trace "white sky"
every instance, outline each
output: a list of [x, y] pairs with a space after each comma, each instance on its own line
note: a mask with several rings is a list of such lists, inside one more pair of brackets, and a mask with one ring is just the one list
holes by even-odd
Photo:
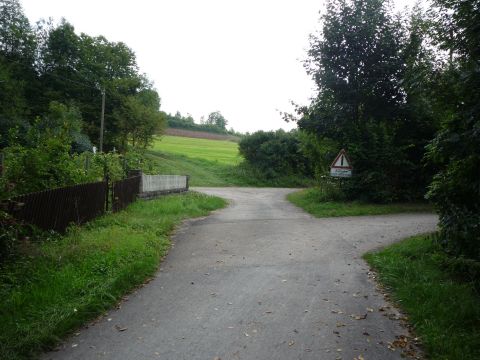
[[[234, 129], [241, 132], [282, 128], [289, 129], [296, 125], [283, 122], [278, 111], [292, 112], [291, 100], [304, 105], [314, 93], [314, 84], [306, 74], [301, 62], [306, 56], [309, 34], [320, 28], [318, 11], [323, 7], [325, 0], [169, 0], [20, 0], [25, 12], [32, 24], [41, 18], [51, 18], [58, 20], [63, 17], [73, 25], [78, 33], [84, 32], [92, 36], [103, 35], [111, 41], [122, 41], [135, 51], [140, 70], [152, 80], [162, 100], [162, 110], [173, 113], [178, 110], [184, 115], [190, 113], [196, 121], [214, 111], [220, 110]], [[398, 5], [413, 4], [413, 0], [395, 0]]]

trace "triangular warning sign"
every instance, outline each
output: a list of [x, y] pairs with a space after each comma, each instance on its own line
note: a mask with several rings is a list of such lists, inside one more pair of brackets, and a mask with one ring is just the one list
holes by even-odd
[[331, 165], [331, 168], [352, 169], [351, 163], [344, 149], [342, 149], [334, 160]]

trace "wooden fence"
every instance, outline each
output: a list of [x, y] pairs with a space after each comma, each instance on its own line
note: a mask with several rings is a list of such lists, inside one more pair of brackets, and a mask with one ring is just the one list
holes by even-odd
[[108, 185], [106, 181], [101, 182], [89, 183], [54, 189], [18, 196], [9, 200], [7, 204], [7, 211], [16, 218], [37, 226], [45, 230], [54, 230], [60, 232], [64, 232], [67, 227], [72, 223], [77, 224], [82, 224], [105, 213], [105, 203], [108, 191]]
[[112, 184], [112, 211], [115, 212], [119, 211], [127, 207], [128, 205], [136, 200], [140, 190], [141, 182], [141, 176], [134, 176], [123, 180], [117, 181]]
[[106, 181], [77, 185], [49, 190], [23, 195], [1, 202], [1, 206], [9, 213], [16, 218], [37, 226], [45, 230], [54, 230], [63, 233], [71, 223], [80, 225], [105, 213], [106, 210], [110, 210], [109, 203], [111, 203], [111, 212], [117, 212], [125, 208], [139, 197], [147, 199], [156, 197], [167, 193], [184, 191], [188, 190], [188, 176], [166, 175], [143, 175], [140, 171], [136, 171], [128, 178], [110, 183]]

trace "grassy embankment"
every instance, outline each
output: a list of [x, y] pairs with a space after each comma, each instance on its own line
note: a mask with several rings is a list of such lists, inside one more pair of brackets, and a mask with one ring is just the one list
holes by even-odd
[[288, 176], [272, 179], [268, 179], [241, 161], [243, 160], [238, 151], [238, 144], [233, 141], [204, 139], [170, 136], [164, 136], [156, 140], [146, 155], [156, 163], [155, 171], [166, 174], [190, 174], [190, 186], [234, 186], [285, 187], [301, 187], [310, 185], [311, 180], [298, 176]]
[[406, 203], [384, 204], [375, 204], [358, 202], [332, 201], [329, 198], [329, 194], [318, 188], [312, 188], [289, 194], [287, 199], [297, 206], [300, 207], [309, 213], [317, 217], [359, 216], [362, 215], [376, 215], [411, 212], [433, 212], [432, 206], [425, 203]]
[[480, 359], [480, 279], [480, 264], [462, 260], [455, 260], [448, 258], [437, 243], [429, 236], [417, 236], [393, 245], [381, 251], [364, 255], [367, 262], [378, 272], [380, 280], [385, 286], [387, 291], [391, 292], [394, 300], [407, 314], [411, 323], [414, 327], [416, 335], [420, 337], [429, 358], [440, 360], [463, 360]]
[[22, 359], [55, 344], [63, 336], [82, 324], [100, 314], [114, 304], [126, 293], [142, 283], [154, 274], [162, 258], [170, 247], [168, 235], [183, 218], [202, 216], [215, 209], [222, 207], [227, 203], [222, 199], [196, 193], [178, 194], [150, 201], [137, 201], [124, 211], [102, 217], [80, 228], [73, 229], [65, 236], [56, 238], [40, 243], [34, 243], [23, 249], [24, 255], [0, 268], [0, 359]]

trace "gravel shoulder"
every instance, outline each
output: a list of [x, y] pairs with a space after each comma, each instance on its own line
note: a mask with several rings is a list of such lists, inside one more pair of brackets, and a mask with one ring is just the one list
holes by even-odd
[[401, 359], [400, 351], [392, 351], [387, 344], [406, 332], [400, 322], [395, 309], [390, 308], [370, 277], [368, 267], [361, 257], [363, 253], [412, 235], [432, 231], [436, 228], [437, 216], [429, 214], [409, 214], [363, 217], [314, 218], [288, 202], [285, 197], [292, 189], [244, 188], [198, 188], [194, 190], [230, 199], [230, 206], [205, 218], [187, 221], [175, 234], [173, 247], [156, 276], [149, 284], [132, 294], [121, 306], [65, 342], [58, 351], [45, 354], [44, 359], [285, 359], [362, 359]]

